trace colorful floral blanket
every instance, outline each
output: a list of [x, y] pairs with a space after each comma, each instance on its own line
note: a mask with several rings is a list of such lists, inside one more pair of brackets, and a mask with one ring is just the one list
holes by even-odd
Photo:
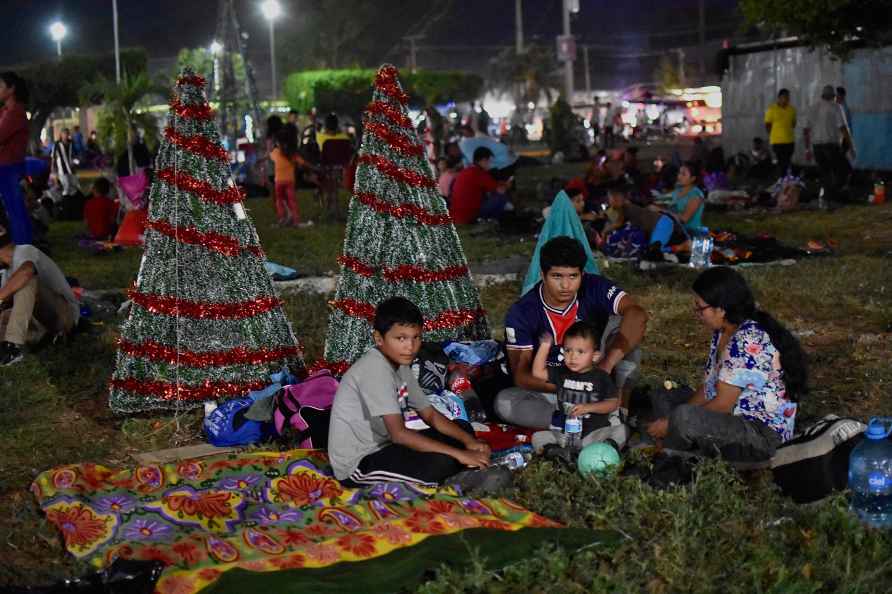
[[167, 594], [193, 594], [217, 580], [224, 572], [236, 568], [258, 572], [300, 568], [320, 568], [343, 562], [362, 561], [418, 544], [430, 536], [454, 533], [473, 527], [515, 532], [526, 527], [559, 527], [556, 523], [503, 499], [468, 499], [450, 489], [430, 490], [389, 483], [363, 489], [345, 489], [332, 477], [325, 453], [313, 450], [294, 450], [286, 452], [259, 452], [232, 454], [165, 465], [140, 466], [132, 469], [112, 469], [92, 464], [67, 465], [40, 474], [31, 487], [48, 520], [61, 530], [68, 552], [101, 568], [118, 558], [160, 561], [168, 565], [155, 590]]

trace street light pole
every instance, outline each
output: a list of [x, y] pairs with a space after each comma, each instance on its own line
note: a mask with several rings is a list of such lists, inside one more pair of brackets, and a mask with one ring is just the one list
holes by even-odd
[[271, 97], [273, 101], [277, 98], [278, 94], [275, 50], [274, 29], [274, 19], [269, 19], [270, 44], [271, 60], [272, 92]]
[[[565, 100], [572, 106], [573, 82], [573, 61], [572, 56], [568, 56], [564, 66], [564, 86]], [[562, 13], [563, 21], [563, 34], [568, 40], [571, 34], [570, 27], [571, 2], [574, 0], [563, 0], [563, 9]]]
[[522, 0], [515, 0], [515, 13], [516, 55], [522, 55], [524, 51], [523, 20], [522, 7]]
[[57, 55], [60, 60], [62, 55], [61, 46], [61, 42], [67, 34], [67, 28], [61, 21], [57, 21], [52, 23], [49, 29], [51, 38], [56, 42], [57, 48]]
[[119, 45], [118, 13], [117, 0], [112, 0], [113, 8], [113, 24], [114, 46], [115, 57], [116, 75], [116, 82], [119, 84], [121, 80], [120, 50]]
[[277, 0], [264, 0], [260, 6], [262, 12], [269, 23], [271, 64], [271, 72], [272, 84], [271, 99], [274, 101], [278, 96], [275, 50], [274, 23], [277, 18], [282, 15], [282, 10], [281, 6]]

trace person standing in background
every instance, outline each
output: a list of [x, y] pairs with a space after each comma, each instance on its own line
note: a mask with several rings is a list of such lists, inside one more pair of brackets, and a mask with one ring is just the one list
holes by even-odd
[[769, 135], [769, 143], [777, 161], [779, 177], [783, 177], [788, 173], [795, 147], [795, 138], [794, 131], [796, 124], [796, 110], [790, 103], [790, 91], [784, 88], [778, 92], [777, 101], [768, 107], [765, 113], [764, 121], [766, 130]]
[[31, 222], [19, 182], [25, 174], [25, 158], [29, 134], [27, 116], [24, 107], [28, 98], [28, 91], [25, 81], [13, 72], [0, 73], [0, 101], [4, 102], [0, 114], [0, 195], [8, 220], [9, 234], [13, 242], [18, 245], [32, 244], [32, 229]]

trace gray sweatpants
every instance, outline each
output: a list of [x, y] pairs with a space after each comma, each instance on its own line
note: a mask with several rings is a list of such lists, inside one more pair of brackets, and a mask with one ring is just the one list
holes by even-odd
[[[521, 427], [537, 429], [545, 429], [549, 427], [552, 414], [557, 408], [556, 394], [533, 391], [517, 387], [503, 389], [497, 396], [494, 403], [495, 412], [506, 422]], [[614, 368], [612, 377], [618, 389], [622, 390], [624, 386], [633, 384], [639, 372], [641, 359], [640, 349], [636, 347], [625, 356]], [[618, 331], [622, 320], [621, 316], [611, 316], [602, 335], [600, 347], [601, 353], [605, 352], [608, 343]]]
[[779, 435], [762, 423], [746, 419], [740, 416], [708, 410], [700, 406], [686, 404], [692, 392], [677, 391], [672, 394], [655, 395], [651, 398], [655, 414], [658, 418], [665, 417], [669, 420], [668, 432], [663, 442], [664, 447], [675, 450], [697, 450], [707, 455], [716, 455], [733, 462], [760, 462], [771, 458], [782, 441]]

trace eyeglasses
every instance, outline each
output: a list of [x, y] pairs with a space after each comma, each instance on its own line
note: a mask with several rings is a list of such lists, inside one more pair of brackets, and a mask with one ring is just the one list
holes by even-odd
[[695, 302], [692, 306], [693, 310], [698, 314], [702, 314], [703, 311], [707, 309], [714, 307], [710, 305], [700, 306], [697, 304]]

